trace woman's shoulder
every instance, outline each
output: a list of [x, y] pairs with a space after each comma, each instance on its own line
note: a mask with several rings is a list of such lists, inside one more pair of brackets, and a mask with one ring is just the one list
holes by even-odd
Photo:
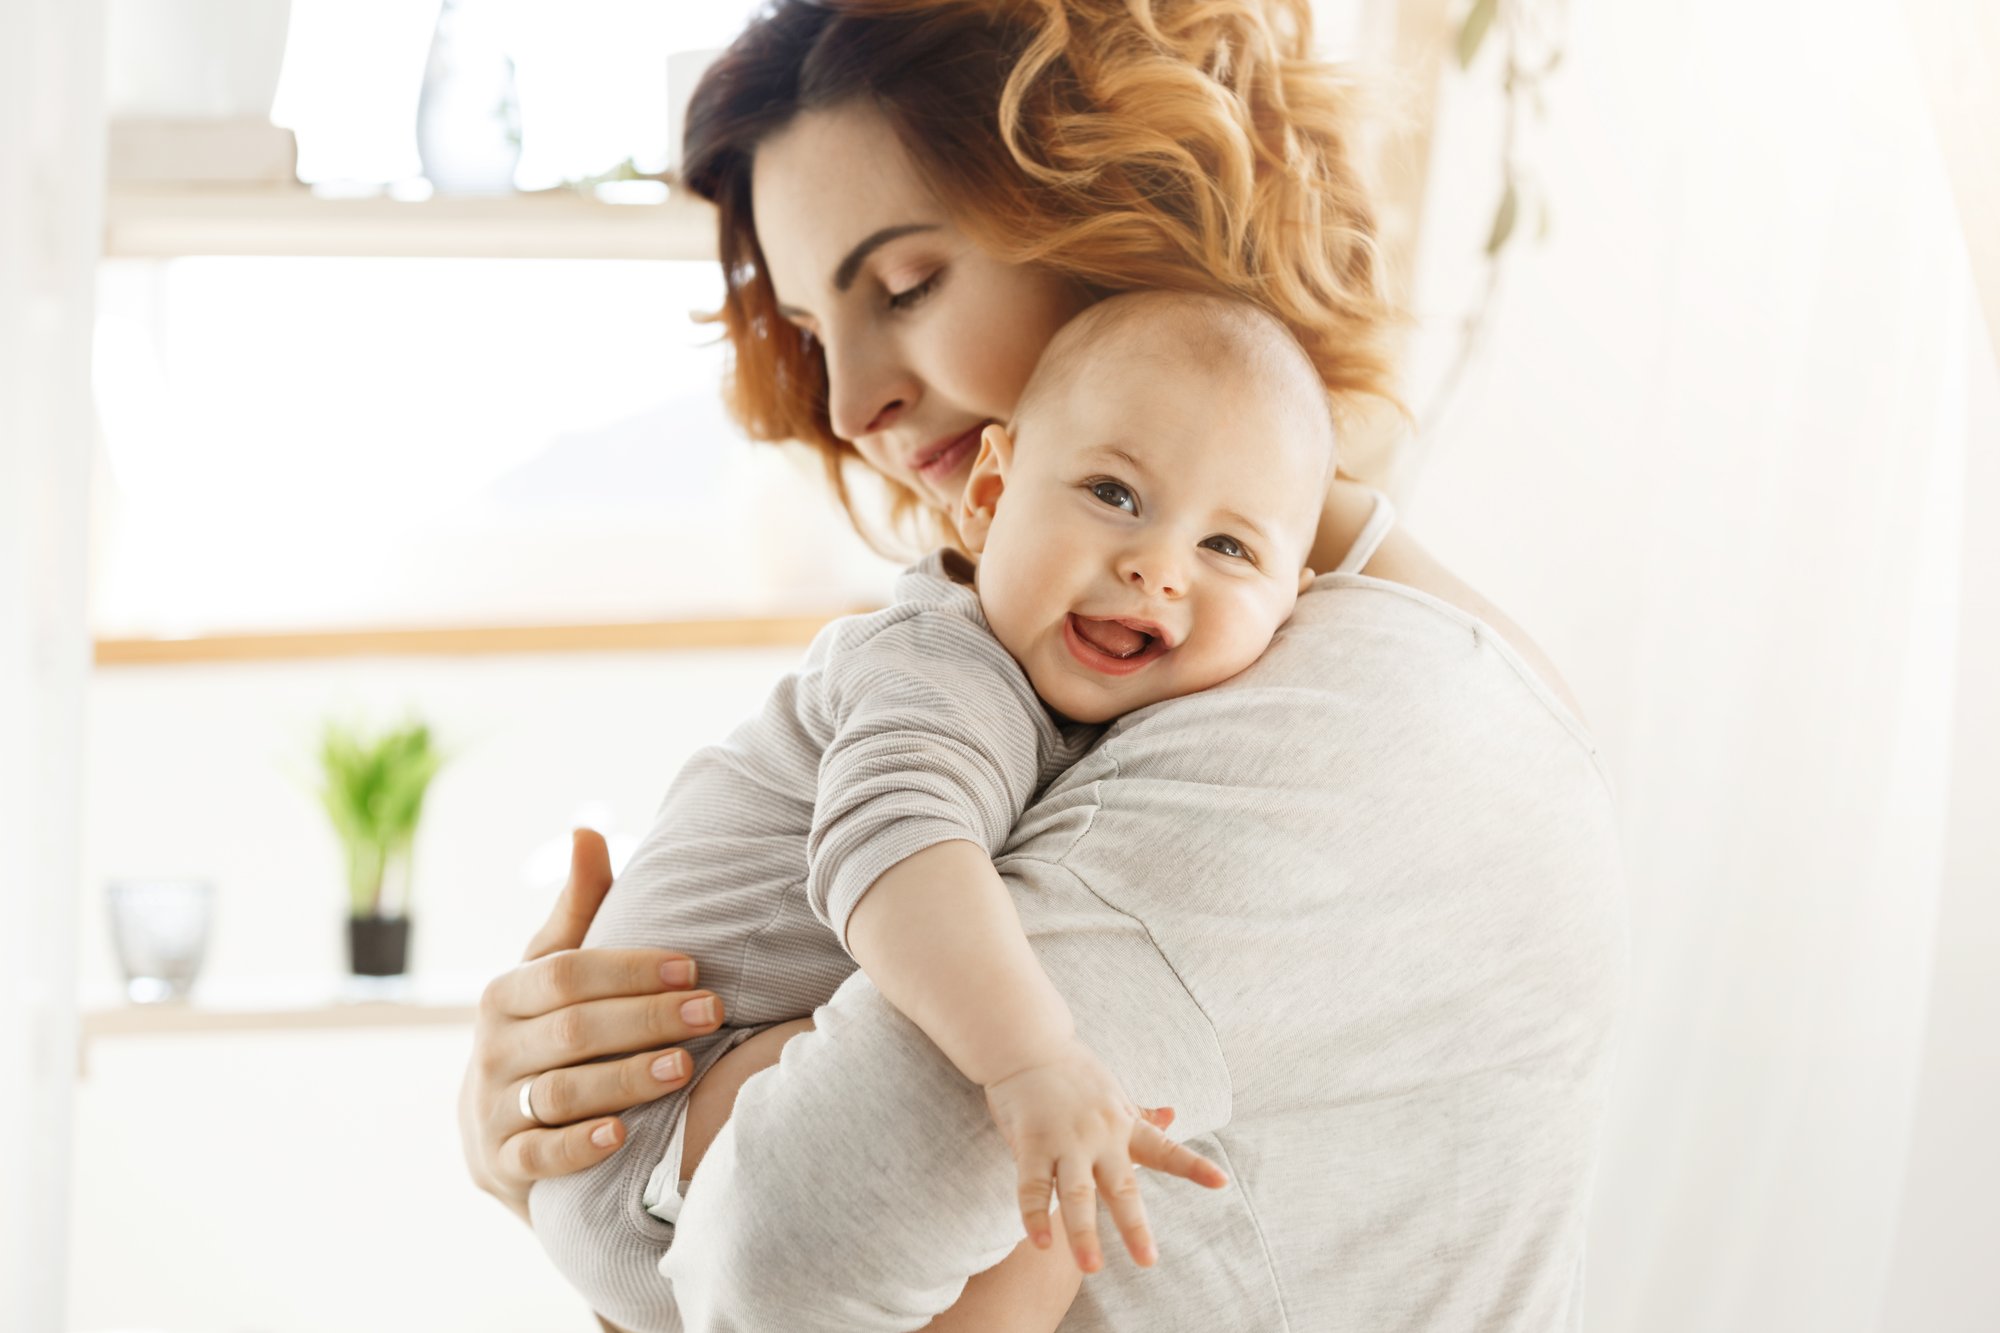
[[1361, 577], [1410, 589], [1491, 629], [1578, 722], [1588, 725], [1580, 705], [1552, 660], [1519, 625], [1500, 608], [1431, 555], [1405, 530], [1399, 527], [1388, 536], [1361, 570]]
[[1416, 757], [1440, 798], [1454, 782], [1481, 789], [1497, 774], [1524, 774], [1545, 762], [1550, 782], [1608, 783], [1593, 735], [1551, 669], [1541, 669], [1502, 627], [1505, 618], [1463, 584], [1426, 577], [1411, 582], [1381, 577], [1372, 561], [1366, 572], [1322, 574], [1301, 597], [1293, 617], [1256, 664], [1215, 688], [1138, 710], [1115, 723], [1099, 747], [1129, 771], [1136, 767], [1174, 773], [1230, 766], [1235, 753], [1278, 785], [1319, 783], [1333, 765], [1342, 781], [1369, 781], [1368, 772], [1398, 768]]

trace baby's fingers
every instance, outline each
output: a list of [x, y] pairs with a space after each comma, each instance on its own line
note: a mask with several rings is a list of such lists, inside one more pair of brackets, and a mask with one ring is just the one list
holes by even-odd
[[1189, 1180], [1212, 1189], [1228, 1185], [1228, 1177], [1216, 1164], [1185, 1146], [1171, 1140], [1153, 1124], [1143, 1119], [1135, 1122], [1130, 1142], [1130, 1158], [1140, 1165]]
[[1083, 1273], [1093, 1273], [1103, 1266], [1099, 1249], [1096, 1224], [1096, 1190], [1092, 1175], [1092, 1163], [1087, 1159], [1064, 1155], [1057, 1164], [1057, 1183], [1060, 1193], [1060, 1211], [1074, 1261]]
[[1038, 1249], [1047, 1250], [1053, 1242], [1049, 1220], [1052, 1190], [1052, 1178], [1050, 1166], [1045, 1160], [1039, 1168], [1032, 1168], [1024, 1162], [1020, 1164], [1017, 1189], [1017, 1198], [1026, 1234]]
[[1103, 1186], [1105, 1203], [1135, 1262], [1141, 1267], [1151, 1267], [1157, 1258], [1140, 1194], [1140, 1187], [1130, 1160], [1121, 1152], [1106, 1157], [1098, 1163], [1097, 1176]]

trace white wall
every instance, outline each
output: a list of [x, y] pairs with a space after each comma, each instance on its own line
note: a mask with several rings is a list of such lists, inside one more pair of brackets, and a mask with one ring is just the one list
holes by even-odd
[[470, 1028], [386, 1033], [126, 1038], [94, 1043], [89, 1076], [77, 1085], [74, 1126], [78, 1145], [71, 1222], [70, 1329], [340, 1333], [475, 1329], [509, 1333], [596, 1333], [597, 1323], [544, 1259], [531, 1233], [501, 1206], [473, 1190], [462, 1167], [452, 1110]]
[[29, 0], [0, 6], [0, 914], [0, 1143], [10, 1144], [0, 1181], [0, 1328], [42, 1331], [60, 1325], [71, 1128], [70, 1049], [74, 1035], [73, 954], [63, 946], [73, 930], [81, 780], [78, 754], [88, 642], [83, 609], [89, 417], [88, 356], [96, 241], [102, 218], [103, 114], [99, 71], [100, 0]]
[[[204, 976], [210, 983], [337, 977], [343, 970], [344, 889], [337, 848], [315, 801], [288, 773], [308, 774], [318, 719], [331, 708], [419, 709], [459, 753], [437, 778], [416, 851], [414, 972], [463, 983], [465, 997], [513, 962], [550, 903], [552, 886], [523, 882], [523, 865], [551, 839], [566, 847], [570, 816], [595, 804], [611, 828], [641, 833], [683, 758], [755, 708], [798, 649], [753, 651], [530, 656], [98, 670], [89, 685], [80, 975], [93, 994], [117, 984], [100, 891], [107, 876], [165, 874], [213, 878], [219, 909]], [[271, 1328], [293, 1333], [481, 1328], [500, 1332], [596, 1328], [516, 1219], [469, 1184], [454, 1123], [456, 1089], [471, 1035], [469, 1027], [341, 1033], [122, 1037], [97, 1041], [76, 1097], [77, 1170], [70, 1284], [71, 1328]]]
[[803, 650], [361, 659], [333, 662], [99, 669], [89, 690], [81, 970], [86, 986], [111, 985], [116, 975], [103, 916], [103, 884], [112, 877], [157, 875], [213, 878], [219, 907], [206, 974], [223, 978], [330, 976], [343, 970], [345, 890], [337, 843], [312, 791], [319, 724], [329, 714], [395, 720], [408, 709], [428, 719], [451, 758], [433, 784], [415, 850], [413, 963], [425, 973], [489, 976], [517, 958], [560, 882], [525, 883], [524, 865], [551, 838], [566, 843], [571, 819], [584, 807], [601, 807], [609, 828], [641, 833], [687, 753], [726, 734]]
[[[1648, 7], [1603, 1], [1569, 6], [1565, 63], [1521, 148], [1555, 202], [1551, 238], [1513, 251], [1486, 346], [1406, 493], [1417, 536], [1519, 620], [1564, 669], [1598, 735], [1619, 791], [1634, 917], [1635, 979], [1592, 1232], [1586, 1323], [1596, 1333], [1950, 1331], [1999, 1328], [2000, 1159], [1987, 1144], [2000, 1104], [2000, 989], [1994, 981], [1992, 796], [1999, 751], [1990, 684], [2000, 637], [1992, 530], [2000, 403], [1960, 229], [1901, 11], [1879, 0], [1712, 0]], [[1491, 65], [1448, 80], [1427, 213], [1414, 394], [1421, 404], [1472, 289], [1497, 192], [1498, 122]]]

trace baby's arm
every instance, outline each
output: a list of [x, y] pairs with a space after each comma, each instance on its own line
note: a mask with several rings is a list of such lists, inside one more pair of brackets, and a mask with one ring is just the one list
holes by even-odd
[[854, 907], [847, 924], [847, 949], [889, 1001], [926, 1032], [963, 1075], [984, 1087], [1046, 1060], [1075, 1036], [1075, 1022], [1065, 1001], [1048, 980], [1029, 945], [1011, 899], [984, 849], [969, 841], [944, 841], [906, 858], [884, 873]]
[[1085, 1272], [1097, 1268], [1096, 1185], [1100, 1184], [1135, 1260], [1148, 1266], [1153, 1252], [1132, 1169], [1135, 1162], [1217, 1187], [1222, 1173], [1142, 1118], [1114, 1077], [1079, 1039], [1069, 1009], [1042, 970], [992, 862], [1063, 742], [1026, 677], [981, 622], [950, 612], [921, 610], [862, 638], [831, 644], [821, 672], [801, 679], [802, 713], [823, 741], [808, 854], [807, 900], [886, 999], [924, 1032], [961, 1073], [984, 1088], [988, 1110], [1016, 1160], [1021, 1221], [1038, 1248], [1049, 1247], [1050, 1180], [1057, 1180], [1071, 1252]]
[[1049, 1246], [1050, 1177], [1060, 1185], [1065, 1230], [1078, 1267], [1087, 1273], [1100, 1267], [1094, 1201], [1099, 1184], [1129, 1251], [1142, 1267], [1156, 1258], [1133, 1170], [1133, 1161], [1216, 1188], [1227, 1182], [1215, 1164], [1168, 1139], [1124, 1093], [1116, 1079], [1076, 1037], [1074, 1019], [1028, 945], [1010, 896], [983, 848], [963, 840], [942, 842], [907, 857], [882, 874], [852, 910], [847, 923], [847, 948], [885, 997], [921, 1028], [964, 1075], [987, 1091], [988, 1105], [1019, 1166], [1019, 1201], [1027, 1233], [1041, 1249]]

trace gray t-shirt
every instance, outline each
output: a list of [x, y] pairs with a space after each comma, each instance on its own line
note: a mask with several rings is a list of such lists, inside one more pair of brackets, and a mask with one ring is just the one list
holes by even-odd
[[[1084, 1282], [1063, 1333], [1204, 1327], [1272, 1333], [1541, 1333], [1579, 1328], [1585, 1223], [1628, 964], [1626, 908], [1610, 787], [1588, 733], [1491, 627], [1405, 586], [1343, 571], [1318, 578], [1262, 660], [1219, 687], [1125, 715], [1029, 805], [996, 857], [1032, 944], [1091, 1044], [1139, 1104], [1176, 1107], [1171, 1134], [1223, 1165], [1232, 1182], [1220, 1192], [1148, 1175], [1144, 1198], [1162, 1253], [1159, 1269], [1137, 1270], [1105, 1227], [1107, 1267]], [[915, 1328], [1021, 1240], [1014, 1164], [982, 1097], [832, 944], [826, 923], [794, 892], [758, 932], [787, 931], [833, 993], [776, 1066], [749, 1079], [689, 1190], [678, 1234], [637, 1205], [666, 1130], [640, 1107], [626, 1148], [598, 1168], [536, 1185], [537, 1228], [548, 1191], [569, 1211], [579, 1267], [611, 1235], [652, 1245], [690, 1333], [779, 1328], [885, 1330]], [[761, 849], [755, 839], [700, 836], [749, 786], [720, 754], [709, 784], [681, 805], [686, 882], [701, 885]], [[706, 982], [738, 954], [696, 947]], [[712, 928], [742, 946], [740, 900]], [[803, 775], [809, 746], [765, 756]], [[840, 921], [837, 873], [826, 887], [826, 921]], [[619, 1278], [622, 1289], [657, 1295], [641, 1273]], [[813, 814], [802, 802], [785, 827], [810, 830]], [[785, 1002], [735, 1022], [790, 1017]]]
[[[1585, 1226], [1628, 963], [1626, 909], [1611, 790], [1587, 732], [1492, 628], [1423, 592], [1348, 572], [1319, 577], [1262, 660], [1220, 687], [1127, 714], [1031, 804], [997, 859], [1030, 939], [1089, 1042], [1139, 1104], [1176, 1107], [1171, 1134], [1219, 1163], [1232, 1179], [1222, 1191], [1148, 1174], [1144, 1198], [1162, 1253], [1157, 1269], [1135, 1268], [1105, 1226], [1106, 1268], [1084, 1280], [1063, 1333], [1209, 1328], [1277, 1333], [1539, 1333], [1580, 1328]], [[974, 1088], [858, 973], [742, 1092], [688, 1192], [680, 1237], [662, 1262], [690, 1333], [805, 1327], [856, 1332], [915, 1328], [1021, 1240], [1014, 1164]]]
[[[1086, 1280], [1063, 1333], [1165, 1327], [1363, 1331], [1579, 1329], [1586, 1216], [1628, 964], [1627, 917], [1611, 787], [1587, 730], [1490, 626], [1404, 585], [1337, 573], [1318, 579], [1266, 657], [1223, 687], [1128, 715], [1030, 808], [997, 863], [1024, 901], [1055, 897], [1067, 881], [1142, 929], [1174, 984], [1147, 988], [1145, 1028], [1181, 1057], [1168, 1083], [1144, 1087], [1136, 1065], [1128, 1089], [1143, 1104], [1175, 1104], [1175, 1134], [1231, 1172], [1232, 1187], [1215, 1193], [1171, 1181], [1150, 1184], [1146, 1199], [1173, 1281], [1120, 1262]], [[1110, 1043], [1142, 1026], [1083, 953], [1095, 946], [1029, 921], [1043, 964], [1060, 977], [1084, 1037]]]

